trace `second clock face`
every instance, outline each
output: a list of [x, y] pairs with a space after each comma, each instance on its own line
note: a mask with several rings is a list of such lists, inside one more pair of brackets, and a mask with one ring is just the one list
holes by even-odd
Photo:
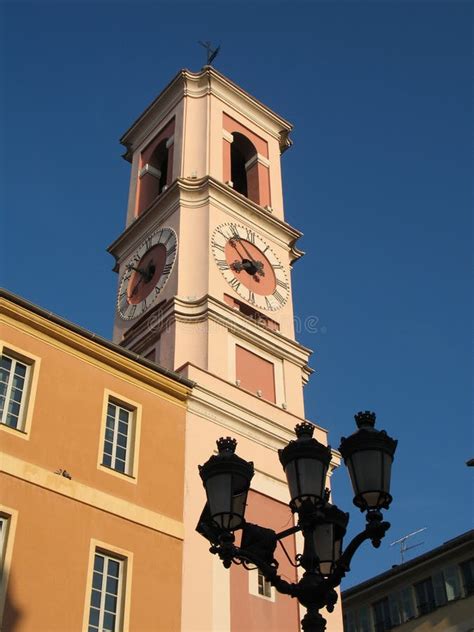
[[164, 287], [172, 271], [177, 249], [177, 236], [172, 228], [161, 228], [149, 236], [139, 247], [127, 262], [120, 284], [117, 306], [120, 316], [125, 320], [130, 320], [141, 316], [157, 299]]
[[284, 267], [270, 247], [259, 235], [252, 230], [238, 224], [228, 223], [218, 226], [214, 231], [211, 242], [214, 257], [221, 272], [230, 286], [241, 297], [259, 309], [274, 311], [279, 309], [288, 301], [289, 291], [289, 283]]

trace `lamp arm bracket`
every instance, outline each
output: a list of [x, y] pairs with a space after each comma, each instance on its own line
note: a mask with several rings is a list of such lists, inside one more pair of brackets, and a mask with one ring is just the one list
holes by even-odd
[[279, 576], [277, 572], [277, 563], [274, 559], [272, 563], [266, 562], [253, 552], [234, 545], [232, 540], [223, 541], [218, 545], [214, 545], [210, 548], [210, 552], [219, 556], [223, 563], [225, 568], [230, 568], [232, 562], [242, 564], [246, 569], [249, 563], [259, 568], [264, 576], [278, 592], [289, 595], [292, 597], [297, 597], [297, 585], [286, 581]]
[[378, 548], [386, 532], [391, 526], [389, 522], [379, 521], [369, 521], [364, 531], [355, 536], [348, 545], [336, 564], [336, 568], [331, 579], [331, 583], [337, 580], [334, 586], [338, 585], [347, 572], [350, 571], [350, 564], [355, 553], [365, 540], [371, 540], [374, 547]]

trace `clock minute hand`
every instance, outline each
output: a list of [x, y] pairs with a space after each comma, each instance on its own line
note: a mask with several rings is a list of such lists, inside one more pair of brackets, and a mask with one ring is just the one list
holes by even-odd
[[[249, 259], [250, 264], [255, 268], [256, 273], [260, 274], [261, 276], [265, 275], [263, 268], [263, 262], [253, 259], [251, 255], [242, 241], [240, 237], [232, 239], [232, 244], [239, 255], [242, 257], [239, 252], [235, 243], [235, 242], [239, 242]], [[243, 260], [242, 264], [244, 268], [250, 273], [252, 272], [247, 269], [248, 265], [246, 266]]]
[[131, 265], [127, 265], [127, 270], [133, 270], [137, 272], [144, 278], [148, 276], [147, 272], [130, 264]]

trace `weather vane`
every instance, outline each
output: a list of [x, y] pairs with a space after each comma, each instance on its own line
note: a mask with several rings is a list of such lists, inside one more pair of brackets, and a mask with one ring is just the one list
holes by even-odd
[[212, 45], [210, 41], [206, 41], [206, 42], [199, 41], [198, 43], [202, 46], [207, 50], [207, 65], [211, 65], [212, 62], [220, 51], [220, 45], [216, 46], [218, 47], [214, 49], [212, 49]]

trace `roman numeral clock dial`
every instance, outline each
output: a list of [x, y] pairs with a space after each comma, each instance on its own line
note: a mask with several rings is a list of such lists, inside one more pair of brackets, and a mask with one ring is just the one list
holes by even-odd
[[218, 226], [214, 231], [211, 241], [211, 245], [216, 265], [231, 288], [242, 298], [260, 310], [277, 311], [287, 302], [289, 295], [289, 283], [285, 269], [272, 249], [259, 235], [249, 228], [233, 223], [228, 223]]
[[140, 317], [146, 310], [150, 308], [160, 295], [171, 274], [176, 257], [177, 247], [177, 237], [175, 231], [170, 228], [161, 228], [150, 235], [137, 249], [127, 262], [120, 283], [117, 302], [117, 310], [122, 319], [131, 320]]

